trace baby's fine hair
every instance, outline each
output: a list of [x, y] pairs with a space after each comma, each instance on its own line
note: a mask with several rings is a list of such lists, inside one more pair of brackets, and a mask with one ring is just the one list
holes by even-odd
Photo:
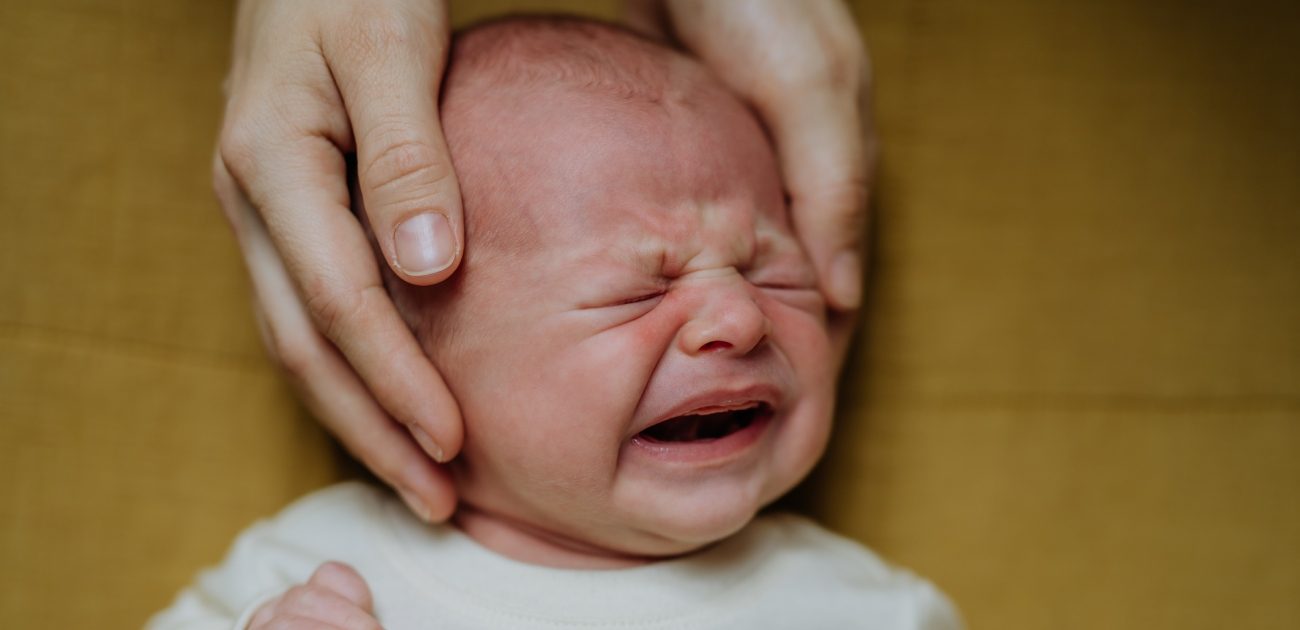
[[635, 100], [659, 102], [684, 83], [687, 75], [701, 71], [699, 66], [669, 47], [618, 25], [573, 16], [513, 16], [480, 23], [454, 33], [444, 84], [444, 93], [478, 85], [505, 86], [532, 89], [555, 85]]

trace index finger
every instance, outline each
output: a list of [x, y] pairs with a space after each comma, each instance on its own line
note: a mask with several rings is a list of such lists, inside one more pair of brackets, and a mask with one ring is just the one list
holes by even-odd
[[841, 311], [852, 311], [860, 305], [869, 192], [874, 152], [874, 133], [870, 126], [870, 119], [858, 95], [828, 90], [804, 92], [797, 102], [768, 103], [769, 125], [775, 138], [784, 177], [791, 201], [791, 217], [798, 235], [817, 270], [819, 281], [832, 306]]
[[261, 135], [223, 142], [222, 156], [254, 206], [260, 209], [265, 224], [317, 328], [340, 350], [386, 411], [398, 421], [410, 427], [423, 427], [433, 440], [425, 447], [437, 461], [446, 461], [459, 450], [462, 438], [461, 418], [453, 397], [396, 310], [383, 287], [373, 253], [361, 227], [349, 208], [344, 158], [335, 144], [324, 133], [300, 132], [287, 125], [263, 125]]

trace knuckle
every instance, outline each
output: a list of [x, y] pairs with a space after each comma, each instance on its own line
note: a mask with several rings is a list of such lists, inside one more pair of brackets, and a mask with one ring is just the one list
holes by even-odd
[[223, 127], [218, 140], [218, 155], [221, 161], [234, 178], [240, 178], [242, 174], [247, 173], [255, 161], [259, 146], [258, 137], [253, 125], [247, 124], [237, 119], [228, 121]]
[[322, 345], [315, 332], [309, 329], [300, 329], [278, 325], [272, 314], [264, 311], [259, 330], [262, 334], [263, 344], [279, 368], [300, 382], [315, 364], [320, 362], [322, 355]]
[[374, 301], [384, 295], [382, 289], [376, 286], [367, 286], [357, 290], [341, 289], [320, 281], [312, 281], [315, 286], [315, 291], [310, 286], [306, 292], [306, 306], [318, 329], [326, 338], [336, 341], [349, 330], [354, 329], [359, 320], [370, 310]]
[[794, 196], [792, 210], [798, 223], [812, 228], [810, 233], [824, 235], [834, 242], [849, 246], [856, 246], [864, 236], [867, 222], [868, 183], [866, 177], [854, 176], [818, 188], [814, 193]]
[[349, 293], [317, 281], [310, 281], [312, 286], [305, 286], [305, 305], [317, 327], [327, 338], [334, 339], [343, 322], [348, 316], [350, 311], [355, 308], [353, 296]]
[[451, 164], [444, 157], [423, 139], [413, 137], [408, 125], [393, 123], [380, 125], [369, 131], [361, 141], [372, 146], [383, 147], [362, 165], [361, 176], [363, 184], [372, 191], [381, 191], [402, 187], [425, 189], [436, 186], [452, 176]]
[[868, 193], [867, 182], [863, 179], [855, 179], [844, 183], [841, 191], [833, 192], [828, 205], [839, 213], [839, 226], [844, 234], [856, 242], [865, 228]]
[[794, 206], [799, 207], [816, 207], [818, 212], [828, 212], [844, 218], [850, 223], [842, 227], [851, 227], [865, 215], [870, 183], [865, 172], [857, 170], [834, 181], [821, 182], [806, 191], [794, 191]]
[[220, 156], [213, 160], [211, 178], [212, 192], [218, 201], [218, 205], [232, 230], [238, 235], [246, 226], [239, 206], [241, 192]]
[[850, 217], [855, 217], [864, 213], [869, 193], [870, 181], [866, 174], [861, 172], [855, 172], [844, 179], [837, 185], [831, 187], [830, 193], [834, 201], [838, 202], [836, 207], [841, 208]]
[[410, 464], [400, 460], [400, 457], [396, 457], [391, 453], [369, 452], [358, 454], [368, 469], [391, 486], [408, 487], [407, 481], [415, 477], [408, 474]]
[[269, 342], [270, 348], [282, 370], [299, 379], [303, 378], [311, 368], [317, 362], [319, 355], [311, 345], [304, 342], [296, 336], [271, 334], [271, 338]]
[[869, 69], [865, 48], [854, 26], [846, 24], [823, 23], [818, 30], [820, 34], [819, 45], [810, 46], [786, 59], [786, 63], [776, 69], [785, 79], [785, 83], [808, 89], [829, 91], [837, 93], [856, 94], [866, 85]]
[[304, 336], [304, 331], [286, 330], [277, 323], [273, 314], [263, 309], [259, 314], [259, 325], [258, 329], [261, 334], [263, 345], [270, 357], [279, 368], [299, 380], [316, 360], [318, 353], [309, 339]]
[[814, 56], [802, 70], [805, 80], [813, 85], [848, 94], [857, 94], [865, 80], [866, 70], [862, 54], [855, 54], [843, 46], [832, 45], [821, 55]]
[[384, 6], [380, 3], [360, 2], [354, 4], [346, 21], [350, 25], [348, 43], [353, 53], [363, 55], [370, 58], [383, 56], [393, 49], [408, 46], [417, 39], [420, 35], [413, 22], [392, 8]]
[[868, 72], [868, 59], [863, 41], [857, 30], [856, 26], [850, 22], [828, 25], [823, 66], [824, 76], [838, 85], [845, 84], [855, 86], [865, 78]]
[[[230, 181], [229, 172], [222, 154], [220, 144], [217, 145], [214, 157], [211, 161], [210, 168], [210, 175], [214, 192], [220, 194], [231, 189], [233, 182]], [[220, 137], [217, 141], [220, 143]]]

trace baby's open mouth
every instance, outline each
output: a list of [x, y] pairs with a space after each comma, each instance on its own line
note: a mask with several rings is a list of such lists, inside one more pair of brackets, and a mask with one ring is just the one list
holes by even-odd
[[764, 402], [755, 401], [736, 408], [713, 411], [706, 408], [662, 421], [642, 431], [638, 436], [646, 441], [663, 443], [682, 442], [709, 441], [723, 438], [749, 427], [757, 421], [772, 414], [772, 407]]

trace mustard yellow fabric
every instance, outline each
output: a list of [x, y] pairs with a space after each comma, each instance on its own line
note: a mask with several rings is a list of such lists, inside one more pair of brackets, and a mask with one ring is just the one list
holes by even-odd
[[[841, 422], [829, 458], [792, 502], [934, 580], [953, 597], [974, 629], [1300, 628], [1300, 150], [1300, 5], [1293, 2], [1194, 2], [881, 0], [854, 4], [875, 58], [883, 142], [869, 313], [845, 382]], [[0, 3], [0, 539], [0, 625], [9, 628], [137, 627], [203, 565], [217, 561], [237, 530], [303, 492], [348, 474], [348, 466], [264, 357], [250, 312], [241, 260], [209, 193], [209, 150], [219, 122], [232, 4], [223, 0], [7, 0]], [[613, 3], [462, 3], [454, 6], [457, 23], [512, 7], [569, 9], [610, 16]]]

